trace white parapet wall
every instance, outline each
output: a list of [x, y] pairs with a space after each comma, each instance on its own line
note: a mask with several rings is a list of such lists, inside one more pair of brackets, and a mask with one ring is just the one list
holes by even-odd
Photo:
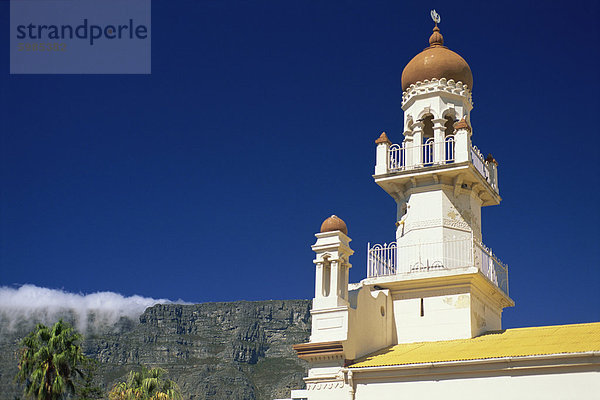
[[391, 345], [395, 342], [395, 327], [393, 317], [393, 312], [392, 299], [389, 290], [379, 290], [370, 285], [354, 284], [356, 285], [350, 285], [351, 293], [356, 296], [356, 308], [351, 311], [349, 318], [349, 326], [348, 339], [344, 345], [344, 349], [347, 359], [353, 360]]

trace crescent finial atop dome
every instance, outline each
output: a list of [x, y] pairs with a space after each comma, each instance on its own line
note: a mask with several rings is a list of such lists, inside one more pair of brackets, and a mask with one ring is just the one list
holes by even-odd
[[441, 16], [437, 13], [435, 9], [431, 11], [431, 16], [435, 24], [433, 30], [433, 32], [429, 39], [430, 46], [443, 46], [444, 43], [442, 34], [440, 32], [440, 28], [439, 30], [438, 24], [441, 20]]

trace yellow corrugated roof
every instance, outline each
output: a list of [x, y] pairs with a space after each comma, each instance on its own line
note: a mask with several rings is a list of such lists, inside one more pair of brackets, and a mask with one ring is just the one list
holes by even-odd
[[422, 342], [396, 345], [377, 352], [357, 361], [349, 367], [355, 368], [455, 361], [538, 355], [600, 351], [600, 323], [586, 323], [581, 324], [550, 326], [509, 329], [502, 331], [488, 333], [475, 338], [433, 342]]

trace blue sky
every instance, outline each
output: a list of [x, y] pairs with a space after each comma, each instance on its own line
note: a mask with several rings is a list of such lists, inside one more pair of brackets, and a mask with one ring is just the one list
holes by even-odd
[[[407, 62], [427, 45], [432, 26], [428, 11], [435, 7], [442, 17], [440, 26], [446, 45], [466, 58], [474, 74], [473, 142], [485, 153], [491, 152], [498, 161], [502, 205], [483, 209], [483, 239], [509, 267], [511, 295], [518, 305], [504, 312], [504, 327], [600, 321], [600, 210], [600, 179], [597, 167], [600, 52], [599, 5], [597, 1], [505, 2], [295, 1], [154, 1], [152, 5], [152, 75], [9, 75], [8, 35], [4, 34], [1, 66], [0, 286], [31, 284], [73, 292], [107, 291], [194, 302], [299, 298], [312, 298], [314, 282], [311, 245], [323, 219], [334, 213], [347, 221], [354, 251], [351, 281], [364, 278], [366, 243], [394, 240], [395, 202], [372, 181], [376, 138], [385, 130], [393, 142], [401, 141], [402, 123], [400, 75]], [[0, 24], [8, 31], [8, 2], [0, 2]]]

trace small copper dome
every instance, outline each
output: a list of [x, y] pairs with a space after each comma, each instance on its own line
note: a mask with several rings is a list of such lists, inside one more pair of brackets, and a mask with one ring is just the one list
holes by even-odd
[[348, 235], [347, 227], [344, 221], [340, 218], [335, 215], [333, 215], [326, 219], [325, 219], [321, 226], [321, 233], [341, 230], [344, 234]]
[[432, 34], [429, 40], [430, 46], [414, 57], [405, 67], [402, 74], [402, 90], [405, 92], [410, 85], [420, 81], [445, 78], [448, 80], [452, 79], [457, 82], [459, 81], [467, 85], [468, 89], [472, 91], [473, 81], [473, 77], [469, 66], [463, 58], [443, 45], [443, 37], [439, 31], [439, 27], [435, 26]]

